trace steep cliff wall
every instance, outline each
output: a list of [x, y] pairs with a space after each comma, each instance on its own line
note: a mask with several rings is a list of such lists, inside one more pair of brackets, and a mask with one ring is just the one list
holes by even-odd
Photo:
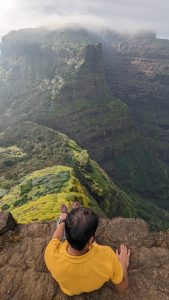
[[121, 98], [128, 105], [135, 123], [140, 132], [146, 137], [154, 137], [156, 149], [159, 156], [161, 158], [168, 164], [168, 144], [169, 112], [169, 104], [168, 97], [169, 89], [168, 85], [169, 77], [169, 41], [157, 39], [137, 39], [125, 41], [112, 42], [110, 46], [105, 49], [105, 60], [106, 69], [105, 76], [108, 84], [114, 95]]

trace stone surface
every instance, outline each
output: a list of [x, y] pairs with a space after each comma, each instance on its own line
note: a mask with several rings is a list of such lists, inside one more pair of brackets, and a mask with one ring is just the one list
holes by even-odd
[[7, 231], [12, 230], [15, 228], [16, 224], [16, 223], [11, 213], [9, 212], [4, 212], [2, 213], [1, 211], [0, 216], [0, 235]]
[[34, 223], [27, 225], [18, 225], [13, 232], [9, 231], [0, 237], [0, 287], [0, 299], [7, 300], [65, 300], [69, 299], [80, 300], [94, 299], [101, 300], [107, 299], [140, 300], [169, 300], [169, 288], [168, 284], [169, 272], [169, 245], [167, 241], [169, 240], [169, 232], [161, 233], [150, 233], [147, 225], [144, 221], [137, 219], [129, 219], [115, 218], [111, 220], [101, 219], [97, 234], [97, 242], [101, 244], [108, 245], [115, 249], [124, 241], [131, 249], [131, 261], [129, 271], [129, 277], [130, 287], [126, 294], [120, 295], [115, 292], [113, 286], [110, 282], [99, 290], [91, 293], [72, 297], [71, 298], [63, 294], [57, 284], [48, 272], [45, 266], [43, 257], [45, 248], [56, 226], [56, 222]]

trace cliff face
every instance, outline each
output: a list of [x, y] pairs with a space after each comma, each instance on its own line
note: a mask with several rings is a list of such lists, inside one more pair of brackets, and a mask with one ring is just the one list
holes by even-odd
[[[168, 42], [156, 40], [152, 35], [151, 39], [129, 40], [117, 36], [112, 40], [107, 36], [99, 36], [83, 31], [49, 31], [41, 29], [26, 29], [12, 32], [2, 39], [0, 63], [0, 98], [1, 112], [0, 125], [2, 133], [7, 125], [19, 120], [26, 120], [47, 126], [67, 134], [78, 142], [80, 146], [87, 148], [91, 157], [99, 163], [113, 180], [135, 200], [143, 218], [149, 221], [150, 212], [154, 204], [163, 209], [168, 209], [169, 205], [168, 197], [169, 193], [168, 164], [167, 159], [168, 139], [167, 118], [168, 104], [167, 100], [168, 86], [163, 77], [167, 78], [167, 56]], [[162, 100], [162, 108], [158, 102]], [[149, 212], [147, 217], [146, 210]]]
[[106, 62], [106, 70], [105, 74], [107, 82], [114, 95], [118, 96], [122, 100], [128, 105], [135, 123], [140, 132], [146, 137], [154, 137], [156, 150], [160, 158], [162, 158], [168, 165], [168, 136], [169, 120], [168, 116], [169, 108], [168, 96], [169, 90], [168, 84], [169, 78], [169, 41], [157, 39], [139, 39], [124, 41], [112, 42], [110, 47], [105, 48], [105, 60], [108, 60], [109, 66]]
[[[100, 220], [100, 224], [97, 233], [97, 242], [104, 245], [108, 245], [114, 249], [118, 247], [123, 241], [131, 250], [131, 260], [129, 270], [129, 289], [126, 294], [120, 296], [115, 292], [111, 283], [107, 283], [104, 287], [99, 290], [92, 293], [73, 297], [70, 299], [77, 299], [81, 300], [90, 299], [122, 299], [140, 300], [144, 299], [148, 300], [165, 300], [169, 299], [169, 289], [168, 285], [169, 269], [168, 259], [169, 255], [169, 233], [150, 233], [147, 224], [141, 220], [115, 218], [111, 220]], [[56, 222], [46, 223], [36, 223], [28, 225], [17, 225], [11, 232], [9, 222], [6, 228], [6, 233], [0, 236], [0, 267], [1, 271], [0, 280], [1, 287], [0, 292], [0, 298], [4, 300], [29, 300], [38, 300], [53, 299], [58, 300], [70, 298], [64, 295], [45, 267], [44, 260], [44, 250], [56, 226]], [[6, 223], [6, 218], [1, 215], [0, 230]]]

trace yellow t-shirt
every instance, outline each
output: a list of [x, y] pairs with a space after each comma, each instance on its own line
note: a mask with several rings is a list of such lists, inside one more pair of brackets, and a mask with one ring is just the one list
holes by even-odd
[[67, 253], [68, 242], [66, 241], [62, 243], [57, 239], [52, 239], [47, 246], [45, 253], [45, 262], [49, 271], [52, 275], [55, 280], [59, 283], [60, 287], [64, 293], [70, 296], [79, 294], [85, 292], [90, 292], [94, 290], [99, 289], [106, 281], [111, 280], [115, 284], [119, 284], [122, 280], [123, 276], [123, 272], [122, 267], [116, 255], [112, 249], [107, 246], [103, 246], [93, 243], [91, 247], [87, 253], [81, 256], [73, 256]]

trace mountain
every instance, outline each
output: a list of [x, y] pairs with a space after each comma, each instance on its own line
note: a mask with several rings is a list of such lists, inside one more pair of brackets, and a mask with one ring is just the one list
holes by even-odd
[[[140, 216], [149, 221], [150, 215], [157, 224], [164, 221], [163, 216], [168, 219], [169, 195], [168, 160], [167, 156], [168, 144], [168, 82], [168, 59], [169, 41], [156, 39], [155, 35], [151, 33], [133, 37], [112, 32], [104, 32], [96, 34], [83, 30], [74, 30], [70, 29], [57, 31], [52, 31], [41, 29], [24, 29], [11, 32], [2, 39], [0, 62], [0, 99], [1, 113], [0, 124], [1, 132], [5, 131], [8, 125], [14, 126], [16, 121], [29, 121], [52, 128], [66, 134], [77, 142], [80, 147], [87, 149], [91, 158], [97, 161], [119, 188], [125, 191], [139, 209]], [[39, 163], [36, 159], [34, 170], [39, 169]], [[156, 218], [156, 210], [158, 217], [162, 211], [161, 218]]]

